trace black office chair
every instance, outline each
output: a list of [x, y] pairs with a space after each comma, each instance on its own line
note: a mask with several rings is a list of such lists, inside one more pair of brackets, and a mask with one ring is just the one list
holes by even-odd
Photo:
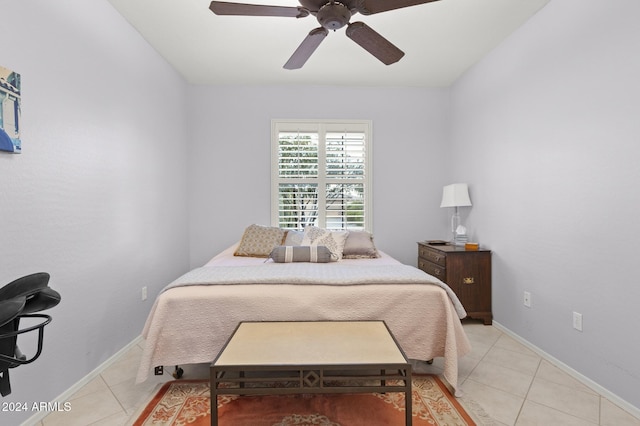
[[[49, 273], [35, 273], [15, 280], [0, 289], [0, 393], [3, 397], [11, 393], [11, 389], [9, 377], [9, 369], [33, 362], [39, 357], [42, 351], [44, 327], [51, 322], [52, 318], [47, 315], [33, 313], [48, 309], [57, 305], [61, 299], [59, 293], [48, 287]], [[18, 335], [38, 330], [38, 345], [36, 353], [30, 360], [21, 352], [17, 345]], [[21, 318], [39, 318], [43, 319], [39, 324], [19, 330], [19, 323]]]

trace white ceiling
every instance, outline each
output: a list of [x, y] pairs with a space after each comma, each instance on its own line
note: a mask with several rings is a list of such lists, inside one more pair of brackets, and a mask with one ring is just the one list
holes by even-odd
[[[368, 16], [354, 15], [350, 22], [363, 21], [406, 53], [398, 63], [386, 66], [347, 37], [344, 28], [330, 33], [302, 69], [285, 71], [283, 65], [310, 31], [320, 25], [313, 15], [301, 19], [278, 17], [218, 16], [209, 11], [209, 0], [108, 0], [189, 83], [206, 85], [241, 84], [281, 85], [286, 84], [372, 86], [402, 86], [435, 87], [449, 86], [462, 74], [546, 4], [550, 0], [444, 0]], [[283, 6], [299, 6], [296, 0], [241, 0], [237, 2]]]

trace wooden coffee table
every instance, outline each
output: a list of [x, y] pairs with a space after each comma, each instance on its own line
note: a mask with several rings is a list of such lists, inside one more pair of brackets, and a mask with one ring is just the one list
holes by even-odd
[[342, 393], [401, 392], [405, 394], [406, 425], [412, 425], [411, 390], [411, 366], [389, 329], [383, 321], [316, 321], [310, 322], [241, 322], [210, 367], [211, 409], [211, 425], [218, 426], [217, 396], [223, 394], [250, 395], [316, 394]]

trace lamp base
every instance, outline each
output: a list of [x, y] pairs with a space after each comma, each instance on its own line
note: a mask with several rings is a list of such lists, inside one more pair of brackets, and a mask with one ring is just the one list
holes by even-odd
[[458, 210], [458, 207], [455, 207], [451, 219], [451, 232], [452, 234], [451, 245], [456, 245], [457, 233], [456, 231], [460, 223], [460, 218]]
[[454, 238], [454, 240], [453, 245], [458, 246], [466, 246], [464, 245], [468, 242], [468, 238], [466, 234], [456, 234]]

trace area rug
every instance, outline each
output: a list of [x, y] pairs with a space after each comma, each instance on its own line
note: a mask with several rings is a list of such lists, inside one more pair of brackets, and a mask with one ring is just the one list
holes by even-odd
[[[364, 394], [250, 396], [224, 395], [218, 397], [219, 426], [372, 426], [377, 425], [392, 426], [405, 424], [403, 393], [390, 393], [384, 394], [368, 393]], [[134, 426], [155, 426], [210, 425], [210, 403], [209, 380], [176, 380], [164, 384], [133, 423]], [[430, 375], [414, 375], [412, 383], [412, 417], [414, 426], [483, 426], [492, 424], [491, 420], [475, 403], [465, 409], [460, 402], [470, 405], [454, 397], [438, 377]]]

